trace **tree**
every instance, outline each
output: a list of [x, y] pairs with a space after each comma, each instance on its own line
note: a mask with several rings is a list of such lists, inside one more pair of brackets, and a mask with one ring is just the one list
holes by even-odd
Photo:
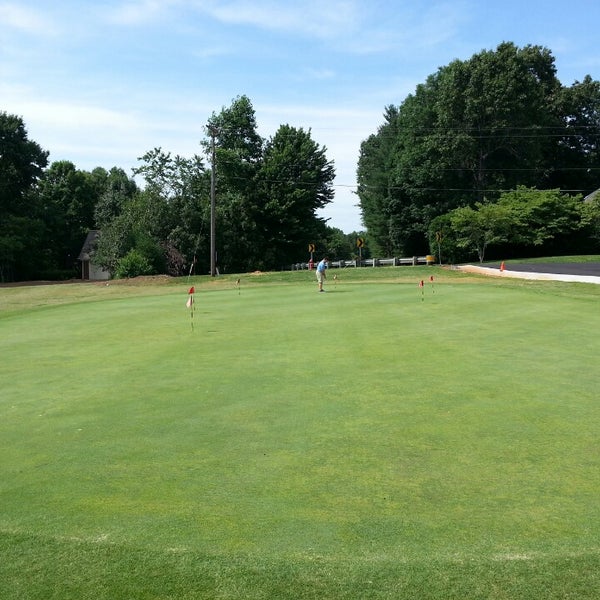
[[[525, 256], [537, 253], [550, 254], [563, 254], [588, 247], [588, 240], [592, 235], [594, 214], [593, 203], [583, 203], [581, 198], [563, 194], [558, 190], [540, 190], [520, 186], [516, 189], [503, 193], [496, 203], [476, 203], [475, 207], [460, 207], [432, 221], [429, 235], [432, 249], [435, 232], [443, 231], [443, 247], [446, 255], [453, 258], [460, 254], [460, 248], [476, 250], [481, 263], [489, 246], [496, 246], [496, 252], [508, 256], [516, 251]], [[589, 234], [581, 236], [587, 229]]]
[[458, 247], [476, 250], [480, 263], [484, 260], [486, 250], [489, 245], [507, 241], [511, 223], [509, 211], [506, 207], [495, 204], [476, 203], [475, 208], [467, 207], [459, 207], [450, 213], [450, 225], [456, 237], [456, 242]]
[[36, 276], [41, 265], [43, 248], [39, 245], [45, 229], [43, 215], [39, 214], [39, 208], [35, 203], [36, 198], [34, 192], [48, 160], [48, 152], [43, 150], [37, 143], [29, 139], [23, 120], [19, 117], [0, 111], [0, 216], [0, 281], [28, 279]]
[[[209, 120], [207, 127], [210, 134], [211, 130], [216, 138], [216, 154], [218, 185], [221, 191], [238, 192], [245, 196], [251, 195], [254, 188], [254, 180], [262, 159], [264, 141], [258, 133], [255, 112], [250, 99], [246, 96], [239, 96], [234, 100], [229, 108], [223, 107], [219, 114], [214, 113]], [[207, 153], [210, 153], [210, 142], [206, 139], [203, 144]]]
[[32, 215], [28, 203], [30, 199], [28, 194], [38, 182], [48, 162], [48, 152], [43, 150], [36, 142], [28, 139], [28, 134], [22, 119], [14, 115], [10, 115], [5, 112], [0, 112], [0, 212], [4, 215], [8, 214], [21, 215]]
[[508, 211], [511, 216], [510, 236], [509, 241], [513, 244], [528, 248], [530, 253], [533, 248], [544, 248], [544, 252], [563, 254], [585, 225], [583, 213], [584, 209], [581, 197], [577, 197], [566, 194], [561, 194], [560, 190], [540, 190], [519, 185], [516, 190], [506, 192], [498, 199], [498, 205]]
[[210, 175], [201, 157], [197, 155], [187, 158], [179, 156], [172, 157], [170, 153], [166, 153], [160, 148], [156, 148], [141, 157], [143, 164], [133, 172], [138, 175], [143, 175], [146, 183], [146, 192], [153, 194], [155, 198], [161, 198], [167, 208], [163, 218], [164, 231], [159, 241], [164, 250], [170, 274], [175, 274], [186, 266], [198, 263], [203, 272], [208, 262], [209, 226], [210, 218], [209, 202], [210, 194]]
[[143, 274], [168, 272], [173, 275], [181, 275], [188, 266], [195, 264], [195, 257], [206, 235], [204, 224], [207, 219], [208, 184], [207, 174], [201, 158], [195, 155], [188, 159], [165, 152], [160, 148], [155, 148], [140, 158], [141, 165], [134, 170], [134, 174], [144, 177], [145, 187], [142, 191], [123, 172], [111, 171], [106, 191], [95, 211], [97, 225], [102, 231], [96, 255], [97, 262], [114, 273], [121, 273], [120, 261], [134, 249], [133, 259], [126, 264], [140, 265], [139, 255], [145, 259]]
[[51, 252], [50, 261], [56, 273], [63, 272], [65, 276], [74, 276], [77, 271], [77, 257], [88, 231], [94, 228], [94, 209], [100, 197], [106, 176], [106, 172], [97, 170], [94, 174], [79, 170], [69, 161], [59, 161], [51, 164], [41, 177], [37, 191], [38, 201], [43, 212], [47, 233], [43, 240], [43, 246]]
[[217, 227], [216, 246], [219, 268], [224, 271], [246, 270], [250, 268], [257, 268], [256, 261], [258, 244], [255, 219], [251, 199], [256, 196], [256, 178], [262, 158], [264, 141], [257, 132], [257, 126], [255, 112], [251, 102], [247, 96], [238, 96], [228, 108], [223, 107], [219, 114], [213, 113], [207, 125], [207, 131], [211, 139], [204, 140], [202, 144], [207, 154], [211, 156], [213, 139], [215, 144], [216, 189], [217, 193], [216, 219]]
[[590, 241], [590, 250], [596, 252], [600, 251], [600, 193], [594, 193], [584, 202], [582, 208], [582, 222], [588, 234], [588, 238]]
[[373, 240], [374, 251], [387, 256], [391, 256], [398, 245], [394, 235], [393, 221], [391, 211], [392, 189], [392, 182], [397, 151], [398, 135], [397, 129], [398, 121], [398, 109], [393, 106], [387, 106], [384, 113], [384, 124], [379, 127], [377, 134], [371, 136], [361, 144], [357, 170], [358, 194], [364, 222], [370, 233]]
[[262, 267], [267, 268], [292, 263], [310, 240], [316, 236], [324, 221], [315, 212], [330, 203], [334, 194], [332, 184], [335, 174], [333, 163], [326, 158], [326, 147], [321, 147], [312, 140], [310, 133], [287, 125], [282, 125], [271, 139], [266, 143], [262, 161], [257, 176], [257, 192], [251, 210], [257, 226], [257, 235], [263, 248]]
[[240, 96], [233, 101], [231, 106], [212, 116], [206, 128], [210, 138], [203, 141], [205, 152], [212, 153], [213, 139], [215, 144], [217, 241], [218, 263], [221, 271], [234, 271], [278, 268], [297, 260], [310, 240], [326, 230], [324, 221], [315, 212], [333, 199], [334, 166], [326, 157], [326, 150], [312, 140], [310, 132], [283, 124], [269, 140], [264, 140], [258, 135], [255, 114], [250, 100], [245, 96]]
[[548, 170], [548, 187], [580, 191], [584, 196], [597, 189], [599, 182], [598, 166], [600, 161], [600, 149], [598, 143], [598, 137], [600, 133], [600, 83], [587, 75], [581, 82], [577, 81], [571, 86], [562, 88], [557, 95], [553, 106], [560, 123], [560, 128], [556, 129], [557, 142], [551, 157], [552, 162]]
[[449, 263], [454, 264], [463, 262], [469, 259], [472, 248], [467, 248], [458, 245], [457, 232], [453, 229], [451, 217], [453, 213], [450, 212], [443, 215], [440, 215], [431, 220], [429, 227], [428, 235], [430, 254], [434, 255], [439, 263]]
[[[600, 85], [588, 78], [566, 91], [557, 80], [553, 56], [548, 49], [537, 46], [516, 47], [513, 43], [502, 43], [493, 51], [484, 51], [465, 61], [454, 61], [429, 77], [394, 111], [387, 110], [386, 122], [378, 132], [363, 143], [358, 168], [358, 191], [364, 221], [377, 244], [389, 251], [411, 254], [426, 251], [429, 225], [433, 219], [461, 206], [475, 206], [475, 202], [494, 201], [505, 191], [524, 185], [530, 187], [549, 188], [558, 182], [561, 188], [571, 190], [581, 188], [581, 183], [591, 190], [600, 185], [600, 173], [591, 165], [597, 165], [597, 137], [599, 130]], [[587, 174], [579, 185], [563, 176], [561, 165], [571, 174], [577, 172]]]
[[[360, 237], [365, 238], [367, 234], [363, 233], [354, 232], [347, 234], [337, 228], [327, 227], [324, 249], [320, 254], [326, 255], [332, 259], [337, 260], [343, 260], [352, 259], [357, 256], [356, 240]], [[368, 257], [368, 249], [364, 249], [363, 257]]]
[[105, 176], [103, 190], [96, 203], [94, 209], [94, 216], [95, 228], [101, 230], [108, 225], [123, 212], [125, 206], [134, 196], [139, 191], [134, 179], [128, 177], [124, 170], [114, 166]]

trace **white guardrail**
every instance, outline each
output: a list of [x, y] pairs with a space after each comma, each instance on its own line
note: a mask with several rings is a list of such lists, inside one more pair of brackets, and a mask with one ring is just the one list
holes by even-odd
[[[430, 254], [426, 256], [416, 256], [408, 258], [373, 258], [358, 260], [348, 260], [330, 261], [328, 264], [329, 268], [365, 267], [392, 266], [399, 266], [406, 265], [415, 266], [424, 264], [429, 265], [434, 264], [436, 258]], [[302, 263], [296, 263], [292, 265], [292, 270], [306, 270], [317, 267], [315, 262], [312, 266], [307, 261]]]

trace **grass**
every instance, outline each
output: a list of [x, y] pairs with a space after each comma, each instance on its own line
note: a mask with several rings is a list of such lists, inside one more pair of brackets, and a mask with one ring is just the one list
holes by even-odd
[[[9, 599], [90, 598], [596, 598], [599, 594], [600, 474], [598, 389], [600, 376], [597, 368], [600, 288], [593, 285], [487, 279], [432, 267], [343, 270], [321, 296], [308, 273], [243, 275], [240, 290], [233, 277], [81, 284], [0, 289], [0, 470], [0, 597]], [[191, 283], [197, 290], [193, 323], [184, 305]]]

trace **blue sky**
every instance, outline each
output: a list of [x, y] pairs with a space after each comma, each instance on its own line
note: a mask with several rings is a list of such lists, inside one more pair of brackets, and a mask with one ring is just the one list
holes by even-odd
[[321, 213], [331, 225], [348, 232], [362, 228], [355, 190], [359, 144], [378, 129], [385, 106], [399, 103], [431, 74], [454, 59], [465, 59], [484, 49], [494, 49], [501, 41], [548, 46], [555, 57], [558, 77], [565, 86], [588, 75], [600, 80], [600, 2], [596, 0], [450, 0], [251, 0], [0, 0], [0, 110], [22, 116], [31, 138], [50, 152], [50, 161], [71, 160], [79, 169], [122, 167], [130, 174], [140, 155], [157, 146], [184, 157], [200, 153], [207, 119], [240, 95], [247, 95], [254, 105], [259, 133], [267, 139], [283, 124], [310, 129], [313, 137], [336, 165], [335, 200]]

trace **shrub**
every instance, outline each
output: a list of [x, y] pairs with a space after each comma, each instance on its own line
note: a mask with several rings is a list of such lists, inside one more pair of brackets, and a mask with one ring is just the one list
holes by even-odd
[[147, 258], [139, 251], [135, 249], [132, 249], [122, 258], [118, 261], [115, 273], [115, 278], [128, 278], [152, 274], [153, 270], [151, 265]]

